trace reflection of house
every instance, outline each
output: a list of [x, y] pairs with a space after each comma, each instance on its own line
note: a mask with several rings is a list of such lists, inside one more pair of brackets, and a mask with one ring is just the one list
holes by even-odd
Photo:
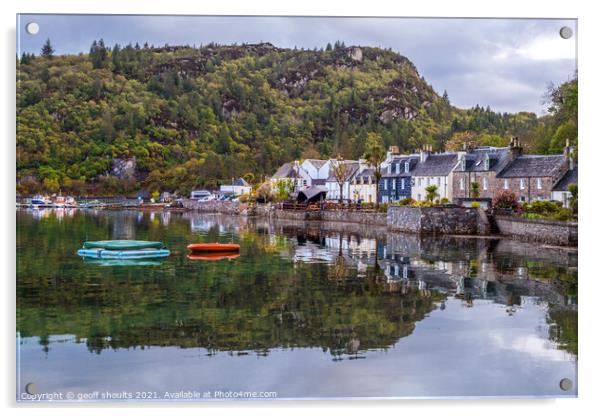
[[569, 168], [563, 177], [556, 183], [552, 189], [552, 194], [551, 199], [562, 202], [564, 208], [568, 208], [570, 203], [571, 194], [568, 187], [572, 184], [578, 184], [578, 172], [577, 163], [576, 161], [572, 163], [571, 162]]
[[364, 168], [356, 174], [351, 181], [350, 186], [350, 195], [354, 201], [358, 201], [372, 203], [376, 201], [376, 183], [374, 173], [374, 169], [370, 168]]
[[230, 194], [238, 196], [245, 194], [249, 194], [251, 191], [251, 187], [243, 178], [233, 179], [231, 185], [220, 185], [220, 192], [223, 194]]
[[457, 153], [447, 153], [433, 154], [429, 151], [424, 150], [420, 152], [419, 160], [412, 174], [412, 198], [416, 200], [425, 200], [427, 194], [426, 187], [436, 184], [439, 198], [447, 198], [451, 201], [453, 193], [453, 171], [459, 162], [459, 157]]

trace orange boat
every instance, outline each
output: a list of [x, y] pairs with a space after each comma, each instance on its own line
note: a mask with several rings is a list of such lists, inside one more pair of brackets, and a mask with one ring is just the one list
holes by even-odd
[[191, 244], [186, 247], [193, 252], [208, 252], [212, 253], [237, 252], [241, 249], [239, 244], [224, 244], [215, 242], [217, 243], [201, 243]]
[[225, 253], [221, 253], [213, 252], [215, 253], [195, 254], [190, 254], [187, 256], [189, 260], [215, 261], [227, 259], [229, 260], [238, 258], [240, 255], [239, 253], [231, 254]]

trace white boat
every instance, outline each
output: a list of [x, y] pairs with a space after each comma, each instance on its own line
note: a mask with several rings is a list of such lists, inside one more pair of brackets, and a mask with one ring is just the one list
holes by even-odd
[[35, 195], [31, 200], [31, 204], [34, 205], [48, 205], [52, 202], [47, 197], [43, 196], [38, 194], [39, 195]]

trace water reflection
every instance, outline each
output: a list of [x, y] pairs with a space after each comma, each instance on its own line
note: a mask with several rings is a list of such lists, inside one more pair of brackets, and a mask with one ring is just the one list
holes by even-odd
[[[343, 223], [303, 223], [188, 213], [77, 211], [69, 219], [50, 210], [43, 215], [29, 211], [17, 212], [17, 329], [28, 348], [35, 339], [42, 353], [50, 358], [64, 343], [85, 345], [88, 351], [109, 360], [104, 350], [123, 351], [137, 349], [177, 347], [201, 349], [203, 356], [252, 356], [268, 358], [279, 351], [319, 348], [334, 362], [372, 359], [382, 371], [389, 365], [376, 357], [398, 347], [403, 339], [422, 339], [423, 334], [414, 334], [419, 323], [426, 327], [444, 322], [448, 331], [469, 334], [460, 322], [470, 318], [476, 335], [484, 325], [488, 331], [480, 338], [501, 337], [507, 324], [495, 312], [500, 308], [507, 319], [518, 319], [540, 350], [566, 351], [564, 362], [577, 359], [577, 252], [534, 246], [508, 240], [461, 238], [434, 238], [388, 233], [383, 229]], [[73, 255], [83, 240], [130, 238], [164, 241], [173, 253], [166, 261], [131, 266], [87, 263]], [[235, 242], [241, 244], [241, 257], [214, 261], [187, 258], [186, 244], [200, 242]], [[495, 338], [499, 350], [490, 352], [503, 358], [508, 352], [507, 340]], [[21, 356], [23, 360], [37, 357], [29, 347]], [[448, 342], [449, 351], [459, 352], [461, 347]], [[278, 367], [277, 357], [265, 365]], [[463, 316], [459, 305], [472, 314]], [[529, 331], [531, 319], [539, 323]], [[427, 365], [421, 371], [438, 371]], [[424, 344], [423, 350], [433, 349], [432, 344]], [[523, 345], [516, 338], [513, 345]]]

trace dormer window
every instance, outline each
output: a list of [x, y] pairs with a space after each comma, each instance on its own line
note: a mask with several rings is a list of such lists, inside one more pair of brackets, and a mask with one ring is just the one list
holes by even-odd
[[400, 172], [400, 163], [396, 164], [396, 173], [399, 174]]
[[461, 170], [464, 171], [466, 170], [466, 161], [465, 156], [462, 156], [461, 163]]
[[489, 170], [490, 168], [490, 161], [489, 156], [490, 155], [486, 154], [484, 164], [484, 168], [485, 170]]
[[405, 171], [405, 173], [409, 173], [410, 168], [410, 164], [409, 161], [406, 161], [404, 165]]
[[388, 173], [390, 174], [392, 172], [392, 168], [390, 163], [388, 166]]

